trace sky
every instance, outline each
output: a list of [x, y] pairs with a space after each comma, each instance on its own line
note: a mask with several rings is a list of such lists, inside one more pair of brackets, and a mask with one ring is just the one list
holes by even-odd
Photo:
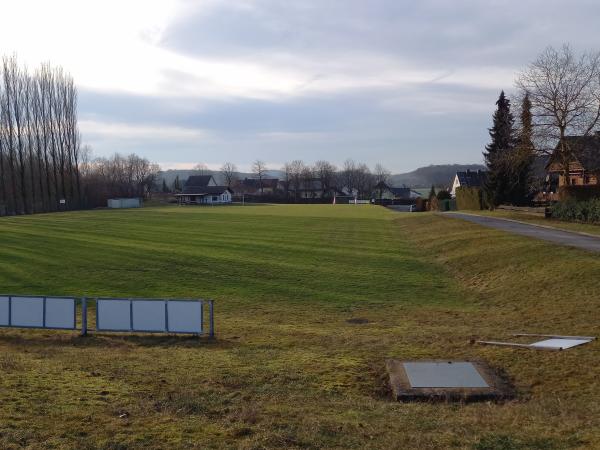
[[74, 77], [79, 93], [79, 122], [83, 143], [90, 145], [95, 156], [134, 152], [168, 168], [190, 168], [200, 163], [217, 170], [224, 161], [234, 162], [242, 170], [249, 170], [254, 160], [259, 159], [278, 170], [286, 161], [301, 159], [308, 163], [324, 158], [340, 166], [348, 158], [374, 165], [379, 162], [396, 174], [431, 164], [482, 163], [482, 151], [488, 139], [487, 129], [500, 91], [514, 92], [514, 76], [548, 46], [568, 43], [577, 51], [600, 48], [600, 3], [596, 0], [411, 0], [18, 0], [2, 0], [0, 31], [1, 53], [14, 54], [31, 69], [45, 60], [62, 67]]

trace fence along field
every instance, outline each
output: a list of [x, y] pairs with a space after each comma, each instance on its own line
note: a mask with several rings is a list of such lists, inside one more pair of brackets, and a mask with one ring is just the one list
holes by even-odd
[[[204, 333], [204, 306], [208, 304], [208, 337], [214, 338], [214, 302], [210, 300], [133, 299], [97, 298], [96, 303], [96, 332], [136, 332], [159, 333], [183, 333], [200, 335]], [[73, 330], [77, 329], [77, 298], [69, 297], [20, 296], [5, 295], [0, 297], [0, 327], [17, 328], [36, 328]], [[86, 335], [88, 331], [88, 299], [81, 298], [81, 334]]]

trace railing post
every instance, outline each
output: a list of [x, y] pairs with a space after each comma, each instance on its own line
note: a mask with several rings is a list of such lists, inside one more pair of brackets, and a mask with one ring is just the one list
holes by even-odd
[[87, 336], [87, 298], [83, 297], [81, 300], [82, 307], [81, 310], [82, 317], [81, 336]]
[[209, 338], [213, 340], [215, 335], [214, 330], [214, 303], [213, 299], [208, 301], [209, 305]]

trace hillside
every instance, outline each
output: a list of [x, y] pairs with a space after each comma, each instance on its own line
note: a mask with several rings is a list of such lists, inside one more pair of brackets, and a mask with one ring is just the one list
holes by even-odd
[[[442, 187], [449, 186], [454, 175], [457, 171], [472, 170], [484, 170], [485, 166], [478, 164], [463, 165], [459, 164], [451, 165], [433, 165], [422, 167], [410, 172], [392, 175], [390, 183], [394, 186], [400, 186], [404, 185], [415, 188], [430, 188], [432, 184], [438, 187]], [[168, 170], [160, 173], [160, 184], [164, 178], [170, 187], [173, 183], [177, 175], [183, 183], [190, 175], [197, 175], [201, 173], [196, 170]], [[221, 175], [219, 171], [204, 170], [203, 174], [212, 174], [217, 182], [221, 182]], [[271, 170], [267, 172], [269, 177], [281, 178], [283, 174], [278, 170]], [[240, 179], [247, 177], [252, 179], [254, 174], [241, 172], [237, 174]]]
[[391, 185], [398, 186], [406, 185], [415, 188], [427, 188], [433, 185], [440, 187], [446, 187], [450, 185], [454, 176], [457, 171], [474, 170], [485, 170], [485, 166], [478, 164], [460, 165], [462, 164], [454, 164], [450, 165], [433, 165], [422, 167], [407, 173], [393, 175], [391, 178]]

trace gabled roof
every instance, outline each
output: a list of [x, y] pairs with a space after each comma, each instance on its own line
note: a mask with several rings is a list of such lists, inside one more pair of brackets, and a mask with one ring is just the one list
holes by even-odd
[[220, 195], [227, 191], [233, 194], [232, 190], [226, 186], [187, 186], [186, 184], [181, 195]]
[[408, 199], [422, 196], [419, 193], [406, 186], [400, 187], [394, 187], [390, 186], [381, 180], [375, 187], [376, 190], [386, 190], [393, 194], [395, 198], [402, 199]]
[[190, 176], [186, 182], [185, 185], [186, 187], [191, 186], [208, 186], [213, 178], [213, 176], [211, 175], [201, 175], [197, 176]]
[[468, 170], [466, 171], [461, 171], [456, 173], [461, 187], [480, 187], [484, 184], [487, 177], [487, 172], [479, 170], [475, 171]]
[[395, 196], [403, 198], [409, 198], [410, 196], [411, 189], [407, 187], [388, 187], [389, 191], [395, 195], [393, 196]]
[[[583, 167], [584, 170], [595, 172], [600, 171], [600, 131], [595, 134], [587, 136], [566, 136], [565, 140], [573, 155], [576, 159]], [[550, 159], [547, 166], [556, 162], [559, 145], [558, 144]]]

